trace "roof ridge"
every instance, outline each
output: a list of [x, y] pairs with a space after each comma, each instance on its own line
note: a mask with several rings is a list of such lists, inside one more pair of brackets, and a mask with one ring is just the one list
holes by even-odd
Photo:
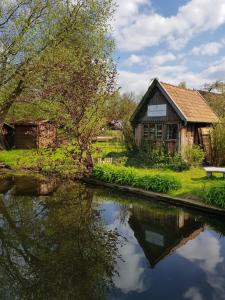
[[175, 85], [168, 83], [160, 81], [161, 84], [165, 84], [179, 89], [193, 92], [196, 92], [198, 90], [186, 88]]

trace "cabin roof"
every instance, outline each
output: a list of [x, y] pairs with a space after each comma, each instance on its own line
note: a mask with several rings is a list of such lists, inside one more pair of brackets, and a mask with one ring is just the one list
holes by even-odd
[[23, 126], [37, 126], [42, 124], [51, 123], [49, 120], [39, 120], [35, 121], [29, 120], [19, 120], [21, 121], [17, 121], [13, 123], [13, 125], [20, 126], [20, 125]]
[[188, 122], [209, 123], [216, 123], [220, 121], [217, 116], [213, 111], [201, 94], [196, 90], [192, 90], [180, 87], [175, 86], [164, 82], [160, 82], [156, 79], [154, 79], [150, 87], [147, 92], [138, 106], [131, 119], [132, 122], [136, 117], [139, 111], [145, 103], [145, 102], [149, 100], [149, 96], [153, 88], [156, 86], [158, 87], [181, 118], [184, 121]]

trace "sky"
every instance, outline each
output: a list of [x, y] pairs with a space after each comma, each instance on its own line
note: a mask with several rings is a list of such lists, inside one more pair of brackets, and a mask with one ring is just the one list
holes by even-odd
[[168, 83], [175, 84], [185, 81], [188, 88], [202, 88], [205, 83], [209, 83], [218, 80], [225, 80], [225, 0], [117, 0], [117, 9], [113, 23], [113, 35], [116, 42], [116, 57], [118, 64], [119, 82], [122, 92], [133, 92], [137, 95], [141, 95], [145, 93], [152, 79], [156, 77], [160, 80]]

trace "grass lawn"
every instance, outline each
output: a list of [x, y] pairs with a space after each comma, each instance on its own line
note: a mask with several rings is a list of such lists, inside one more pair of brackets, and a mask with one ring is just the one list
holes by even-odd
[[217, 174], [211, 178], [206, 178], [206, 173], [203, 168], [192, 168], [192, 169], [185, 171], [181, 172], [177, 172], [169, 170], [155, 169], [137, 169], [140, 174], [145, 175], [165, 174], [171, 175], [177, 178], [181, 181], [182, 187], [182, 188], [168, 193], [172, 196], [195, 199], [201, 199], [202, 194], [204, 189], [207, 187], [213, 186], [218, 183], [223, 182], [225, 185], [225, 180], [224, 180], [222, 175]]
[[[22, 150], [0, 151], [0, 162], [4, 163], [13, 169], [19, 171], [25, 169], [33, 170], [33, 171], [42, 169], [47, 173], [52, 170], [61, 171], [62, 169], [64, 173], [69, 175], [76, 171], [72, 169], [73, 161], [68, 156], [63, 148], [58, 148], [50, 154], [44, 150]], [[178, 190], [169, 192], [171, 196], [191, 198], [194, 199], [200, 199], [204, 188], [216, 185], [217, 183], [221, 182], [225, 183], [222, 175], [218, 174], [210, 179], [207, 178], [203, 168], [193, 168], [187, 171], [177, 172], [170, 170], [143, 168], [136, 168], [141, 175], [154, 174], [168, 174], [177, 177], [181, 182], [182, 188]], [[111, 153], [117, 154], [123, 156], [125, 155], [125, 148], [118, 142], [114, 142], [96, 142], [94, 145], [94, 158], [105, 157]]]
[[[68, 155], [66, 148], [59, 148], [55, 150], [42, 149], [38, 150], [34, 149], [32, 150], [20, 150], [0, 151], [0, 161], [8, 166], [12, 169], [18, 171], [25, 170], [38, 171], [42, 170], [46, 173], [51, 173], [51, 169], [57, 173], [58, 171], [68, 175], [77, 171], [73, 168], [74, 162]], [[121, 153], [125, 148], [118, 142], [112, 141], [110, 142], [97, 142], [93, 145], [94, 149], [94, 158], [103, 157], [107, 156], [108, 153], [112, 152], [117, 153]]]

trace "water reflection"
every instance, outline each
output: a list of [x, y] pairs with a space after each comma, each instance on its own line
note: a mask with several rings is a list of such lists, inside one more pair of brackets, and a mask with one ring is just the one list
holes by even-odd
[[[30, 195], [31, 189], [27, 189], [29, 185], [26, 181], [26, 189], [22, 189], [21, 181], [16, 180], [7, 192], [0, 197], [0, 276], [1, 284], [0, 299], [103, 299], [108, 288], [112, 283], [112, 277], [115, 271], [113, 262], [116, 256], [118, 237], [116, 231], [107, 230], [101, 221], [99, 213], [92, 204], [93, 192], [78, 184], [62, 185], [52, 197], [36, 197], [37, 189], [33, 189], [33, 196]], [[19, 190], [19, 195], [15, 194]]]
[[202, 220], [194, 217], [183, 211], [176, 210], [174, 211], [169, 211], [165, 215], [161, 209], [152, 209], [152, 211], [146, 211], [135, 206], [131, 209], [132, 213], [129, 220], [129, 224], [133, 231], [136, 238], [143, 250], [152, 268], [165, 257], [171, 254], [184, 245], [190, 240], [195, 239], [204, 229], [204, 224]]
[[43, 179], [31, 177], [9, 177], [0, 181], [0, 299], [76, 299], [80, 300], [103, 299], [113, 300], [118, 299], [138, 300], [147, 299], [180, 299], [202, 300], [214, 299], [218, 300], [225, 299], [225, 230], [224, 219], [203, 215], [163, 204], [153, 201], [147, 202], [140, 199], [120, 194], [110, 191], [87, 187], [78, 183], [59, 183], [53, 179]]
[[[116, 195], [115, 193], [98, 191], [98, 194], [102, 201], [114, 201], [121, 204], [111, 205], [110, 207], [105, 206], [106, 211], [104, 217], [110, 225], [110, 228], [117, 227], [122, 235], [129, 240], [123, 247], [119, 249], [123, 260], [117, 262], [117, 266], [120, 276], [114, 276], [115, 287], [111, 292], [108, 299], [174, 299], [172, 300], [181, 299], [202, 300], [213, 299], [225, 299], [225, 243], [224, 234], [225, 226], [223, 218], [196, 213], [186, 210], [158, 203], [155, 201], [147, 202], [128, 196]], [[115, 216], [109, 220], [108, 215]]]

